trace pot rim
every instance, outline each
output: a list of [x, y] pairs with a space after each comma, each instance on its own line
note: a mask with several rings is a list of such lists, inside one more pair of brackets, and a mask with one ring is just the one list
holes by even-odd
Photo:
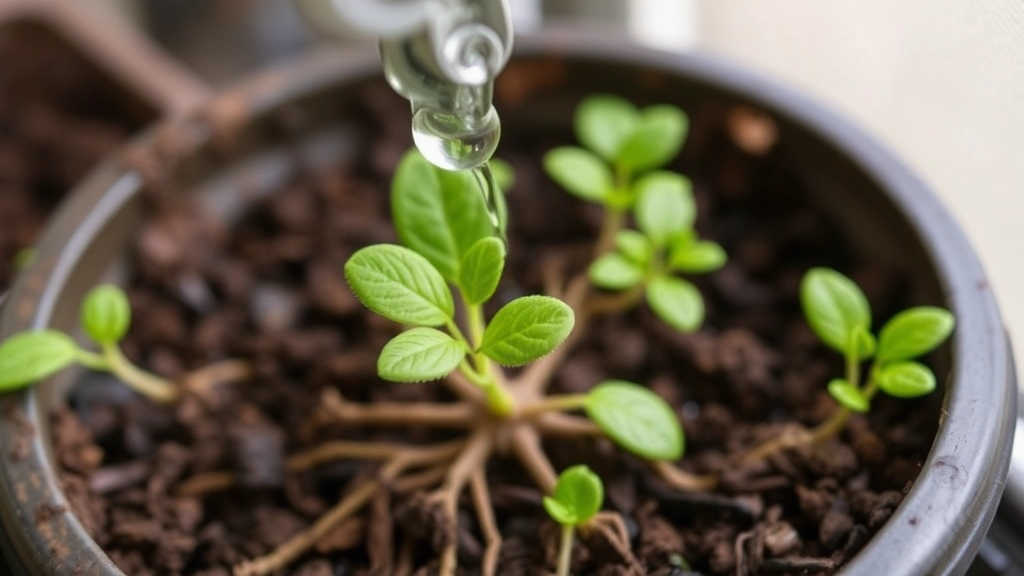
[[[830, 110], [785, 87], [704, 53], [673, 54], [625, 44], [620, 39], [573, 30], [549, 29], [532, 36], [517, 38], [516, 57], [551, 56], [638, 66], [688, 78], [742, 98], [792, 122], [834, 147], [878, 185], [924, 244], [940, 280], [946, 301], [959, 322], [951, 343], [954, 359], [937, 435], [922, 472], [893, 516], [843, 569], [846, 575], [909, 574], [962, 574], [970, 564], [995, 513], [1008, 469], [1017, 394], [1010, 351], [996, 303], [979, 261], [957, 224], [922, 182], [871, 138]], [[68, 506], [48, 457], [47, 441], [31, 423], [40, 417], [35, 388], [0, 396], [4, 406], [0, 420], [0, 516], [8, 538], [2, 544], [26, 566], [44, 566], [59, 573], [71, 558], [89, 574], [122, 575], [86, 532], [74, 514], [56, 514], [43, 530], [33, 519], [35, 502]], [[110, 160], [87, 178], [57, 212], [38, 246], [36, 262], [20, 276], [0, 317], [0, 336], [47, 325], [64, 283], [86, 244], [141, 187], [141, 175]], [[323, 50], [263, 73], [214, 98], [213, 103], [242, 94], [256, 115], [302, 94], [379, 72], [378, 57], [372, 53]], [[197, 116], [163, 122], [160, 126], [191, 124], [197, 142], [212, 137]], [[134, 140], [129, 148], [136, 151], [159, 143], [159, 127]], [[17, 460], [11, 454], [27, 446], [27, 455]], [[956, 386], [957, 382], [972, 382], [972, 387]]]

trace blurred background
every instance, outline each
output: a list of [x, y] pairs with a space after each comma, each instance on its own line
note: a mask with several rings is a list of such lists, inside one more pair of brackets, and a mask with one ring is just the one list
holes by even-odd
[[[593, 25], [666, 50], [702, 50], [719, 54], [810, 95], [856, 122], [897, 154], [936, 190], [972, 239], [992, 279], [1010, 331], [1016, 336], [1017, 358], [1024, 358], [1024, 267], [1021, 263], [1024, 227], [1024, 195], [1018, 191], [1024, 181], [1024, 4], [1018, 0], [988, 0], [983, 9], [970, 0], [911, 1], [867, 0], [777, 0], [769, 3], [734, 0], [509, 0], [520, 34], [550, 22]], [[266, 65], [285, 60], [323, 41], [305, 27], [292, 0], [81, 0], [136, 24], [213, 85], [222, 85]], [[352, 44], [366, 40], [349, 38]]]

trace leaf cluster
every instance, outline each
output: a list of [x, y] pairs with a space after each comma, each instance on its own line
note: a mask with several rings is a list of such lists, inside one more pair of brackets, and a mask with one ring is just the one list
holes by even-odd
[[624, 99], [608, 95], [596, 95], [585, 99], [577, 109], [574, 121], [575, 134], [584, 147], [567, 146], [554, 149], [544, 157], [544, 166], [548, 174], [566, 190], [582, 199], [602, 204], [610, 214], [632, 213], [638, 228], [617, 231], [612, 251], [600, 256], [589, 268], [588, 275], [593, 285], [610, 290], [642, 290], [651, 309], [666, 323], [682, 331], [695, 331], [704, 320], [704, 306], [700, 291], [677, 274], [701, 274], [713, 272], [725, 264], [726, 254], [719, 244], [698, 239], [694, 227], [697, 213], [690, 180], [681, 175], [661, 168], [677, 155], [684, 141], [688, 125], [687, 116], [676, 107], [661, 104], [640, 109]]
[[[7, 391], [26, 387], [40, 380], [51, 376], [77, 362], [93, 366], [96, 362], [90, 362], [91, 353], [81, 348], [71, 336], [57, 330], [46, 329], [22, 332], [10, 337], [0, 345], [0, 390]], [[115, 346], [122, 340], [131, 323], [131, 310], [127, 297], [121, 289], [112, 285], [100, 285], [89, 292], [83, 301], [80, 310], [80, 320], [81, 326], [90, 339], [104, 347]]]
[[584, 465], [577, 465], [566, 469], [559, 476], [552, 496], [546, 496], [543, 500], [544, 508], [555, 521], [564, 526], [578, 526], [589, 522], [600, 510], [603, 505], [604, 497], [604, 488], [600, 477]]
[[[354, 293], [370, 310], [396, 322], [414, 327], [396, 336], [384, 347], [377, 364], [381, 378], [399, 382], [416, 382], [442, 378], [461, 366], [468, 356], [482, 355], [504, 366], [520, 366], [548, 354], [567, 337], [574, 323], [573, 311], [559, 299], [543, 296], [519, 297], [500, 308], [480, 334], [464, 335], [456, 319], [456, 302], [459, 298], [472, 317], [495, 294], [504, 268], [506, 255], [504, 243], [495, 236], [481, 195], [470, 173], [438, 170], [416, 151], [410, 151], [399, 163], [392, 186], [393, 223], [404, 246], [386, 244], [370, 246], [357, 251], [345, 264], [345, 275]], [[485, 377], [478, 365], [475, 377]]]
[[[928, 394], [936, 388], [935, 376], [930, 368], [912, 359], [932, 351], [947, 339], [954, 329], [955, 321], [951, 313], [941, 308], [928, 306], [910, 308], [897, 314], [884, 324], [876, 337], [872, 332], [872, 315], [866, 296], [851, 279], [832, 269], [814, 268], [807, 272], [801, 282], [800, 299], [806, 317], [812, 329], [825, 345], [844, 355], [847, 363], [847, 377], [833, 379], [828, 386], [829, 393], [843, 406], [857, 412], [869, 411], [871, 397], [877, 388], [894, 397], [910, 398]], [[871, 359], [867, 385], [861, 387], [858, 376], [860, 364]]]

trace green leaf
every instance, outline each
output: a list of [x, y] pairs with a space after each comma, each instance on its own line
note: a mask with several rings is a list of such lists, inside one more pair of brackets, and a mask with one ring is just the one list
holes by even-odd
[[36, 249], [33, 247], [27, 247], [21, 249], [13, 255], [11, 262], [12, 271], [19, 272], [28, 268], [36, 258]]
[[648, 107], [641, 111], [633, 133], [623, 143], [619, 149], [616, 158], [617, 164], [635, 173], [663, 166], [677, 156], [682, 146], [688, 126], [688, 118], [679, 108], [667, 105], [657, 105]]
[[488, 162], [492, 175], [499, 188], [504, 192], [508, 192], [514, 187], [515, 181], [515, 172], [511, 165], [507, 162], [498, 158], [492, 157]]
[[694, 274], [700, 274], [714, 271], [722, 267], [727, 260], [727, 256], [723, 248], [716, 243], [708, 241], [698, 241], [687, 244], [680, 243], [673, 247], [669, 261], [670, 268], [676, 271]]
[[519, 366], [530, 362], [548, 354], [556, 348], [570, 333], [574, 324], [574, 314], [570, 307], [558, 299], [545, 296], [527, 296], [513, 300], [499, 310], [485, 329], [479, 351], [500, 364], [507, 366]]
[[416, 327], [401, 333], [386, 344], [382, 351], [378, 360], [378, 373], [383, 379], [395, 382], [421, 382], [445, 377], [458, 367], [467, 352], [464, 346], [445, 333], [433, 328]]
[[877, 340], [861, 326], [856, 326], [851, 336], [851, 342], [850, 347], [855, 351], [855, 356], [859, 359], [863, 359], [870, 358], [875, 352], [877, 348]]
[[7, 391], [24, 387], [49, 376], [67, 367], [75, 362], [79, 353], [76, 343], [66, 334], [53, 330], [40, 330], [20, 333], [9, 338], [0, 345], [0, 390]]
[[704, 315], [704, 305], [702, 297], [698, 289], [691, 283], [681, 279], [669, 276], [658, 276], [648, 282], [646, 290], [646, 297], [648, 304], [658, 317], [671, 326], [683, 332], [691, 332], [697, 330], [703, 321]]
[[127, 297], [123, 290], [114, 285], [106, 284], [94, 288], [86, 295], [81, 309], [80, 320], [82, 327], [92, 340], [100, 344], [114, 344], [119, 342], [127, 332], [131, 321], [131, 308]]
[[619, 446], [643, 458], [654, 461], [663, 460], [668, 461], [680, 459], [684, 450], [684, 440], [682, 428], [674, 411], [662, 398], [647, 388], [628, 382], [617, 380], [609, 380], [599, 384], [587, 394], [584, 408], [588, 416]]
[[603, 255], [593, 262], [588, 271], [588, 277], [593, 284], [598, 287], [611, 290], [619, 290], [629, 288], [643, 281], [644, 277], [644, 270], [636, 263], [618, 252], [611, 252]]
[[440, 273], [422, 256], [407, 248], [395, 245], [381, 244], [360, 249], [347, 261], [344, 268], [346, 279], [358, 299], [373, 312], [399, 323], [424, 326], [438, 326], [446, 323], [454, 315], [454, 305], [451, 293]]
[[553, 497], [544, 497], [544, 505], [550, 516], [557, 522], [563, 525], [577, 526], [586, 523], [600, 511], [604, 500], [604, 488], [601, 479], [585, 465], [577, 465], [564, 470], [559, 476], [555, 487]]
[[654, 250], [648, 238], [643, 234], [634, 230], [620, 230], [616, 235], [615, 240], [615, 245], [622, 254], [631, 261], [643, 267], [644, 267], [650, 262]]
[[866, 332], [870, 332], [871, 322], [871, 312], [866, 298], [858, 286], [850, 279], [834, 270], [825, 268], [813, 268], [806, 273], [801, 282], [800, 297], [804, 313], [812, 329], [825, 344], [833, 349], [845, 354], [853, 338], [855, 328], [860, 327]]
[[862, 392], [854, 385], [844, 379], [832, 379], [828, 386], [828, 391], [839, 404], [855, 412], [864, 413], [868, 411], [870, 407], [870, 402]]
[[458, 285], [467, 301], [471, 304], [480, 304], [488, 300], [494, 293], [500, 280], [504, 267], [506, 253], [504, 243], [496, 237], [480, 239], [466, 254], [461, 264]]
[[897, 362], [884, 367], [880, 371], [877, 376], [877, 383], [880, 389], [892, 396], [903, 398], [909, 398], [921, 396], [931, 393], [936, 387], [936, 380], [932, 371], [927, 367], [919, 363], [907, 361], [905, 362]]
[[621, 147], [634, 131], [640, 116], [636, 107], [626, 99], [609, 95], [594, 95], [583, 100], [577, 108], [574, 117], [574, 126], [577, 138], [582, 144], [608, 161], [613, 161], [617, 156]]
[[954, 328], [955, 322], [953, 315], [944, 309], [933, 307], [917, 307], [900, 312], [885, 324], [880, 333], [877, 359], [881, 362], [887, 362], [911, 359], [931, 351], [948, 338]]
[[553, 180], [568, 192], [584, 200], [598, 202], [602, 202], [614, 188], [612, 171], [601, 159], [589, 151], [576, 147], [560, 147], [549, 151], [543, 158], [544, 169]]
[[696, 212], [689, 180], [678, 174], [665, 171], [657, 171], [640, 178], [634, 183], [634, 190], [637, 198], [635, 212], [638, 227], [649, 237], [655, 246], [665, 246], [672, 237], [692, 227], [695, 220]]
[[479, 186], [469, 171], [446, 171], [435, 167], [413, 149], [405, 155], [397, 167], [392, 185], [391, 195], [393, 219], [397, 233], [403, 244], [425, 257], [448, 281], [455, 282], [458, 276], [458, 267], [466, 252], [479, 240], [493, 235], [494, 230]]

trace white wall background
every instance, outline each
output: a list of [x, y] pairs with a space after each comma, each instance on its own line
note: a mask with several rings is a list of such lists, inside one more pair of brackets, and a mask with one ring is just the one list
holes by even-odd
[[944, 200], [972, 240], [992, 280], [1015, 345], [1017, 360], [1024, 360], [1024, 108], [1024, 3], [1019, 0], [899, 0], [776, 0], [768, 3], [739, 0], [699, 0], [696, 11], [697, 47], [727, 56], [810, 94], [866, 128], [920, 174]]

